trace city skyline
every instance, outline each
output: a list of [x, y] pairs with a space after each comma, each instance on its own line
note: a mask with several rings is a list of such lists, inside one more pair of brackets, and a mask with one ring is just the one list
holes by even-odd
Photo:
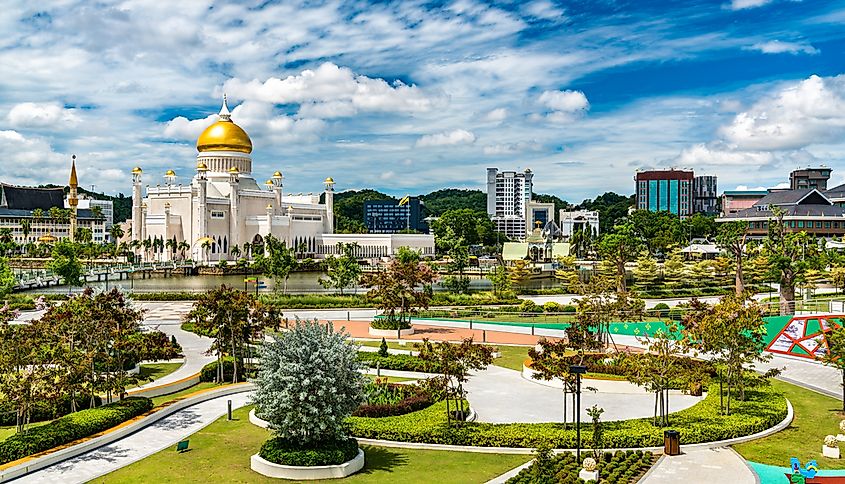
[[541, 172], [534, 192], [554, 194], [575, 203], [611, 190], [630, 195], [636, 169], [676, 167], [719, 176], [720, 190], [772, 186], [788, 181], [788, 172], [799, 166], [825, 164], [833, 168], [831, 187], [845, 181], [845, 75], [841, 75], [845, 6], [832, 2], [729, 0], [718, 2], [678, 2], [670, 11], [657, 2], [561, 2], [350, 5], [328, 2], [318, 6], [301, 6], [288, 2], [251, 7], [192, 2], [176, 6], [142, 1], [109, 4], [59, 3], [37, 10], [26, 4], [12, 5], [1, 22], [0, 60], [13, 74], [0, 79], [0, 145], [5, 157], [3, 182], [29, 185], [63, 183], [71, 154], [77, 154], [80, 178], [109, 193], [130, 193], [129, 170], [140, 164], [152, 185], [170, 168], [186, 183], [194, 171], [196, 137], [215, 117], [224, 91], [229, 97], [234, 118], [253, 138], [256, 177], [282, 170], [292, 191], [318, 192], [326, 175], [336, 178], [338, 190], [372, 187], [393, 195], [425, 193], [443, 187], [483, 189], [485, 167]]

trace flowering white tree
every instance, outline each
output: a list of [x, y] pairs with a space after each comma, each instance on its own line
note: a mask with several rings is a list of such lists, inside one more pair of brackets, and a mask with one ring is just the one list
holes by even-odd
[[297, 318], [295, 326], [289, 331], [272, 336], [272, 340], [263, 344], [261, 350], [261, 369], [255, 382], [257, 389], [253, 398], [258, 416], [269, 422], [277, 437], [306, 444], [344, 438], [344, 421], [364, 400], [363, 386], [366, 378], [359, 372], [360, 364], [357, 359], [357, 347], [347, 342], [348, 335], [344, 332], [334, 332], [330, 324], [324, 325], [315, 320], [302, 321]]

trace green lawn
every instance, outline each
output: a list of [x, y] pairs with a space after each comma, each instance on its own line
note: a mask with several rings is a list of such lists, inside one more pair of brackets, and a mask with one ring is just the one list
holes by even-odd
[[162, 404], [176, 399], [183, 396], [202, 390], [215, 387], [216, 386], [222, 386], [212, 382], [200, 382], [198, 384], [181, 391], [174, 393], [160, 396], [152, 398], [153, 405], [158, 406]]
[[761, 463], [789, 467], [789, 457], [798, 457], [801, 463], [816, 458], [820, 469], [845, 469], [845, 461], [822, 457], [821, 450], [824, 437], [831, 434], [835, 435], [839, 433], [839, 423], [843, 418], [842, 401], [774, 379], [773, 386], [784, 393], [794, 407], [795, 416], [791, 425], [785, 430], [766, 438], [735, 446], [736, 450], [747, 460]]
[[[141, 364], [139, 373], [138, 374], [139, 382], [138, 386], [142, 385], [170, 374], [179, 369], [183, 363], [153, 363], [149, 364]], [[135, 387], [127, 387], [127, 389], [131, 389]]]
[[[181, 483], [232, 482], [268, 483], [289, 482], [265, 478], [249, 469], [249, 459], [270, 435], [268, 431], [249, 424], [247, 415], [251, 407], [245, 407], [234, 411], [234, 421], [228, 421], [223, 417], [190, 437], [190, 451], [180, 454], [169, 448], [91, 482], [120, 483], [144, 483], [177, 482]], [[482, 483], [529, 460], [530, 456], [394, 449], [366, 446], [362, 446], [366, 454], [366, 467], [360, 472], [342, 481], [346, 483]], [[340, 482], [334, 480], [310, 482]]]
[[[0, 441], [4, 440], [9, 437], [16, 433], [16, 426], [2, 426], [0, 429]], [[45, 421], [32, 423], [27, 427], [31, 428], [39, 426], [44, 425], [50, 422], [50, 420]]]
[[528, 357], [528, 352], [531, 347], [525, 346], [507, 346], [501, 345], [497, 347], [502, 356], [493, 360], [494, 365], [519, 371], [522, 371], [524, 362]]
[[[407, 381], [414, 381], [418, 379], [412, 378], [399, 377], [391, 376], [383, 376], [378, 378], [383, 380], [386, 379], [388, 383], [395, 383]], [[373, 374], [364, 375], [371, 380], [376, 380], [377, 376]]]

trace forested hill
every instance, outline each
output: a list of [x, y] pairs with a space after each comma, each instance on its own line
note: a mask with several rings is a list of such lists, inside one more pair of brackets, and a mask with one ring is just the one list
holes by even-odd
[[[81, 195], [85, 195], [97, 200], [109, 200], [113, 202], [114, 218], [114, 223], [121, 223], [131, 218], [131, 213], [132, 201], [131, 197], [126, 197], [123, 193], [119, 193], [117, 196], [113, 196], [88, 190], [80, 186], [77, 191]], [[63, 188], [66, 194], [69, 187], [50, 184], [41, 186], [48, 188]]]
[[449, 188], [435, 191], [426, 195], [420, 195], [421, 200], [424, 202], [426, 215], [439, 216], [449, 210], [464, 209], [469, 209], [480, 212], [486, 212], [486, 194], [479, 190], [455, 189]]

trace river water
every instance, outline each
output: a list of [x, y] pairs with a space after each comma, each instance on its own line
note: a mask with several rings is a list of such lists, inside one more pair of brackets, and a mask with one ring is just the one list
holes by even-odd
[[[260, 276], [229, 275], [221, 276], [206, 275], [165, 277], [160, 274], [154, 274], [150, 278], [142, 279], [137, 275], [134, 279], [112, 280], [108, 281], [108, 288], [119, 287], [131, 292], [204, 292], [224, 284], [241, 289], [245, 287], [244, 277], [257, 277], [266, 287], [259, 290], [261, 292], [272, 292], [275, 288], [273, 279]], [[336, 289], [325, 289], [318, 282], [318, 278], [325, 275], [318, 272], [297, 272], [291, 274], [287, 282], [287, 292], [294, 294], [317, 293], [336, 293]], [[535, 279], [526, 282], [526, 287], [536, 289], [553, 287], [558, 283], [553, 279]], [[470, 284], [470, 291], [481, 291], [490, 290], [491, 286], [489, 280], [473, 278]], [[38, 288], [24, 292], [47, 293], [68, 293], [68, 288], [63, 286], [44, 288]], [[103, 289], [107, 288], [107, 282], [88, 282], [88, 285], [96, 289]], [[365, 288], [358, 287], [346, 289], [345, 293], [367, 292]], [[256, 285], [247, 282], [246, 288], [253, 291]], [[441, 289], [435, 284], [435, 290]]]

